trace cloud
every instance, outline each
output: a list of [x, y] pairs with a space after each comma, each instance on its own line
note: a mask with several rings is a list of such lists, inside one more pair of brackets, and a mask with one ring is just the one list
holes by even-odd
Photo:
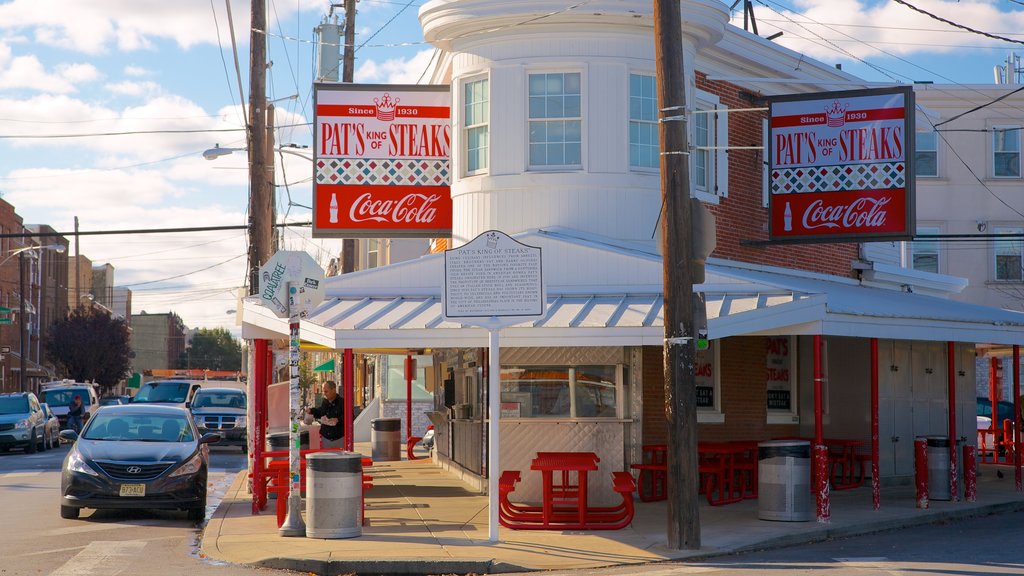
[[152, 74], [152, 72], [144, 67], [131, 65], [126, 65], [123, 70], [123, 72], [126, 76], [133, 77], [141, 77], [148, 76]]
[[138, 82], [130, 81], [123, 81], [106, 85], [105, 88], [111, 93], [128, 96], [151, 96], [159, 94], [162, 90], [159, 84], [151, 81]]
[[396, 58], [389, 59], [379, 63], [374, 60], [365, 60], [354, 74], [356, 82], [377, 83], [415, 84], [429, 78], [430, 74], [428, 67], [434, 53], [433, 49], [419, 51], [409, 59]]
[[[779, 31], [785, 32], [775, 42], [794, 50], [824, 61], [879, 58], [887, 53], [903, 57], [927, 53], [947, 53], [967, 47], [1004, 47], [1005, 43], [955, 28], [893, 2], [869, 2], [858, 0], [800, 0], [795, 3], [800, 12], [778, 10], [773, 3], [768, 6], [754, 6], [760, 35], [767, 36]], [[1001, 10], [995, 3], [977, 0], [952, 1], [946, 0], [920, 3], [931, 13], [979, 30], [993, 32], [1024, 29], [1024, 10]], [[743, 13], [738, 11], [734, 13], [733, 24], [742, 27]]]

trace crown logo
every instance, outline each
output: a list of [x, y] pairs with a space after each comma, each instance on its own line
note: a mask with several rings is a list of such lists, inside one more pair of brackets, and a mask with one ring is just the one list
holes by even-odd
[[499, 238], [498, 234], [492, 231], [486, 235], [486, 244], [488, 248], [493, 249], [497, 247]]
[[396, 107], [400, 101], [399, 97], [392, 100], [389, 94], [385, 93], [382, 98], [375, 98], [373, 99], [376, 109], [376, 118], [381, 121], [393, 121], [395, 117]]
[[830, 105], [825, 107], [824, 110], [826, 114], [827, 124], [830, 127], [842, 127], [845, 123], [845, 114], [849, 106], [842, 104], [837, 100]]

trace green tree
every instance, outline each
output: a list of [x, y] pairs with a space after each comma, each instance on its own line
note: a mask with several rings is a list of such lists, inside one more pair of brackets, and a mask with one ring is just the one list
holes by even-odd
[[64, 319], [56, 321], [50, 328], [43, 343], [47, 358], [55, 364], [63, 376], [81, 382], [91, 381], [99, 385], [102, 391], [106, 392], [129, 374], [131, 359], [130, 332], [127, 322], [122, 318], [112, 316], [89, 307], [79, 307], [69, 312]]
[[199, 328], [192, 337], [189, 345], [184, 352], [179, 356], [177, 368], [190, 369], [223, 370], [241, 370], [241, 344], [229, 331], [223, 328]]

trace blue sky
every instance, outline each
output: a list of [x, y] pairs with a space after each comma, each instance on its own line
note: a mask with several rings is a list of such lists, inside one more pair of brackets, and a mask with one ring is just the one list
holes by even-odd
[[[208, 162], [200, 154], [212, 145], [243, 146], [243, 123], [225, 0], [54, 0], [11, 0], [0, 3], [0, 192], [29, 223], [48, 224], [61, 231], [71, 231], [76, 215], [83, 231], [238, 225], [246, 223], [247, 183], [244, 152]], [[1020, 45], [958, 30], [892, 1], [820, 0], [755, 1], [759, 32], [763, 37], [782, 29], [778, 43], [876, 82], [992, 83], [992, 68]], [[245, 281], [245, 230], [167, 235], [82, 236], [81, 251], [97, 264], [112, 263], [118, 284], [133, 288], [133, 312], [177, 312], [189, 327], [233, 327], [236, 294]], [[274, 64], [268, 73], [268, 98], [298, 97], [278, 103], [277, 125], [279, 143], [310, 144], [313, 29], [330, 10], [330, 3], [318, 0], [274, 0], [269, 3], [268, 55]], [[425, 0], [360, 0], [357, 21], [356, 81], [366, 83], [414, 83], [424, 74], [432, 48], [423, 42], [416, 14]], [[969, 1], [908, 0], [911, 4], [972, 28], [1024, 42], [1024, 4], [1015, 0]], [[311, 163], [291, 155], [279, 156], [277, 213], [291, 221], [309, 221]], [[230, 0], [243, 92], [248, 99], [249, 1]], [[340, 249], [340, 240], [312, 240], [302, 230], [290, 229], [284, 234], [284, 249], [305, 250], [324, 265]], [[587, 9], [588, 2], [565, 0], [566, 8]], [[98, 136], [109, 132], [146, 132], [129, 135]], [[742, 27], [742, 12], [736, 12], [734, 21]]]

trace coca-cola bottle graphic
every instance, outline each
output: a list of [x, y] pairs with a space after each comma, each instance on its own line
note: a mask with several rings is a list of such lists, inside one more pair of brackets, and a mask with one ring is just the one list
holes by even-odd
[[332, 196], [329, 209], [329, 222], [333, 224], [338, 223], [338, 202], [336, 197], [336, 193], [332, 193]]
[[792, 213], [790, 204], [787, 200], [785, 207], [783, 217], [783, 231], [792, 231]]

